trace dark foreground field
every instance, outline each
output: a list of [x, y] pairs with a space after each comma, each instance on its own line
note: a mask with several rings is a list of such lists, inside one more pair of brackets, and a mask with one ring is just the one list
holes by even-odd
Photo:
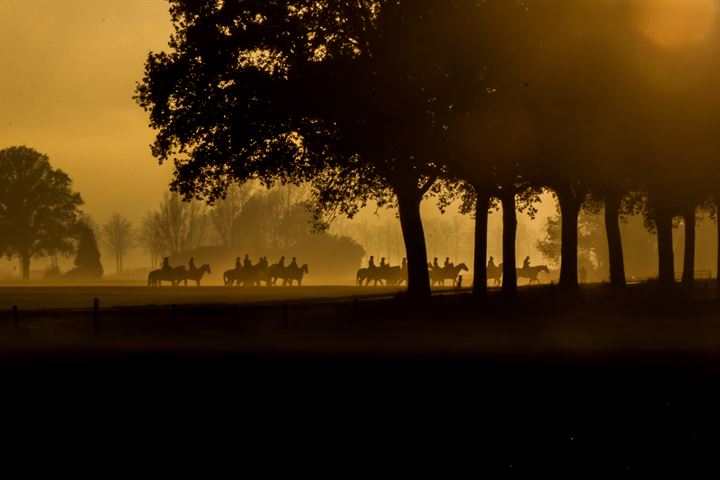
[[473, 471], [559, 471], [625, 473], [652, 471], [680, 473], [720, 471], [717, 453], [720, 442], [720, 304], [703, 284], [693, 294], [658, 291], [640, 284], [621, 294], [599, 287], [588, 287], [573, 297], [551, 288], [524, 289], [517, 300], [509, 303], [496, 293], [479, 302], [465, 294], [443, 293], [424, 305], [378, 290], [377, 297], [296, 299], [204, 304], [102, 307], [96, 317], [91, 309], [21, 309], [15, 319], [8, 309], [0, 314], [0, 375], [5, 379], [7, 412], [38, 403], [33, 413], [53, 411], [86, 419], [103, 426], [100, 433], [134, 430], [135, 442], [144, 440], [136, 428], [149, 429], [185, 442], [213, 442], [228, 433], [230, 450], [247, 441], [264, 452], [310, 451], [304, 461], [340, 459], [348, 465], [366, 465], [382, 457], [419, 466], [450, 450], [454, 459], [445, 468], [467, 463]]

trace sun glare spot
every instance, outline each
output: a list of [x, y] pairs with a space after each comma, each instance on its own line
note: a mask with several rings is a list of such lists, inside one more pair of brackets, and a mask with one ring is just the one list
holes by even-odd
[[668, 49], [678, 49], [688, 47], [699, 43], [706, 39], [715, 25], [719, 11], [718, 0], [639, 0], [634, 3], [636, 26], [643, 35], [658, 46]]

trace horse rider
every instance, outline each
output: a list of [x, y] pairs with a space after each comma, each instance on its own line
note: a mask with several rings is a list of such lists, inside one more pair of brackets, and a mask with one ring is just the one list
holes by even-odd
[[379, 268], [384, 269], [389, 268], [389, 263], [388, 265], [385, 261], [385, 257], [382, 257], [380, 263]]
[[192, 256], [189, 261], [189, 265], [188, 269], [191, 271], [197, 270], [194, 262], [194, 258]]
[[278, 265], [283, 268], [285, 268], [285, 257], [283, 256], [282, 255], [279, 261], [278, 260]]
[[368, 269], [370, 270], [374, 270], [376, 267], [374, 260], [374, 256], [370, 256], [368, 263]]
[[250, 259], [249, 254], [246, 254], [243, 261], [243, 266], [247, 268], [252, 266], [251, 260]]
[[293, 257], [291, 262], [288, 268], [294, 269], [298, 269], [298, 266], [296, 261], [296, 257]]
[[172, 269], [171, 268], [169, 262], [169, 258], [164, 256], [161, 269], [164, 271], [168, 271]]
[[447, 269], [452, 267], [452, 265], [450, 261], [449, 262], [449, 257], [446, 257], [445, 261], [444, 262], [443, 268]]
[[235, 265], [235, 269], [238, 270], [241, 268], [241, 262], [240, 257], [236, 257]]
[[438, 258], [436, 257], [434, 257], [433, 262], [433, 268], [436, 269], [440, 269], [440, 267], [438, 262]]
[[526, 270], [530, 268], [530, 257], [528, 256], [524, 259], [523, 264], [523, 269]]
[[491, 255], [490, 257], [487, 265], [487, 269], [489, 270], [497, 268], [494, 262], [494, 259]]
[[404, 270], [407, 268], [407, 261], [406, 257], [403, 257], [401, 265], [401, 269]]

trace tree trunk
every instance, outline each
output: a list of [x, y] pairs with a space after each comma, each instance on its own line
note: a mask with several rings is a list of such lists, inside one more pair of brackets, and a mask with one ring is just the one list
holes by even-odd
[[695, 256], [696, 218], [695, 205], [684, 212], [685, 230], [685, 236], [684, 257], [682, 283], [686, 286], [692, 286], [694, 282]]
[[513, 190], [502, 194], [501, 199], [503, 211], [503, 267], [502, 290], [505, 295], [510, 296], [515, 296], [517, 292], [516, 250], [516, 243], [517, 223], [515, 194]]
[[581, 206], [581, 202], [574, 193], [569, 191], [557, 191], [558, 199], [561, 211], [561, 264], [559, 285], [564, 288], [574, 289], [578, 287], [578, 217]]
[[610, 277], [611, 286], [622, 288], [626, 285], [626, 280], [625, 276], [623, 250], [619, 222], [620, 197], [611, 194], [605, 197], [605, 224], [608, 244]]
[[716, 269], [716, 295], [720, 297], [720, 210], [717, 215], [716, 221], [717, 233], [717, 248]]
[[473, 273], [474, 271], [473, 294], [477, 296], [484, 296], [487, 292], [487, 246], [488, 224], [488, 213], [490, 200], [490, 196], [478, 188], [475, 188], [476, 195], [475, 216], [474, 258]]
[[28, 254], [23, 254], [21, 257], [21, 261], [22, 279], [25, 280], [29, 280], [30, 278], [30, 255]]
[[672, 237], [672, 216], [668, 211], [663, 208], [657, 208], [656, 217], [657, 236], [658, 248], [658, 259], [659, 273], [658, 277], [659, 281], [662, 285], [670, 285], [674, 284], [674, 259]]
[[430, 298], [430, 284], [428, 271], [426, 246], [424, 232], [420, 212], [420, 199], [419, 195], [406, 194], [397, 194], [400, 222], [407, 255], [408, 267], [408, 294], [415, 297], [424, 298]]

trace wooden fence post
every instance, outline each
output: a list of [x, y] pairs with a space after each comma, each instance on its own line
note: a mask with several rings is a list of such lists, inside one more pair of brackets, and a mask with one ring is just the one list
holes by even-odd
[[19, 329], [19, 322], [18, 309], [17, 305], [13, 305], [12, 307], [13, 325], [14, 333], [18, 335]]
[[99, 307], [100, 303], [99, 298], [95, 297], [93, 300], [93, 319], [94, 333], [97, 337], [100, 333]]

